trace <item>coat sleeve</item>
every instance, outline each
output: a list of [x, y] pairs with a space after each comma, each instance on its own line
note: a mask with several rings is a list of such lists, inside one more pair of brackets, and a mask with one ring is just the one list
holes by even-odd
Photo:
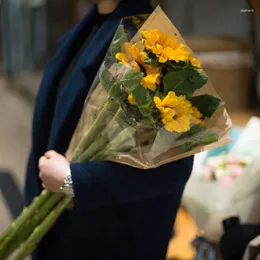
[[147, 170], [143, 170], [112, 162], [95, 162], [77, 163], [71, 164], [71, 168], [76, 208], [78, 210], [116, 205], [125, 203], [137, 200], [141, 200], [167, 193], [169, 193], [179, 186], [184, 187], [191, 173], [193, 164], [193, 156], [173, 163], [166, 164], [157, 168]]

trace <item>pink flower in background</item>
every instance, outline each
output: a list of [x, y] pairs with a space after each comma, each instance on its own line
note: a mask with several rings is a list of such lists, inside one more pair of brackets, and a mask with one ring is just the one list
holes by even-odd
[[203, 175], [206, 180], [212, 180], [213, 179], [214, 169], [210, 167], [205, 167], [203, 171]]
[[203, 177], [205, 180], [212, 181], [216, 181], [222, 185], [229, 186], [231, 186], [234, 181], [243, 174], [244, 170], [247, 166], [252, 160], [251, 158], [238, 156], [230, 154], [227, 155], [212, 157], [207, 160], [203, 173]]
[[225, 157], [221, 156], [215, 156], [217, 157], [212, 157], [208, 159], [206, 165], [211, 167], [215, 169], [219, 167], [220, 165], [224, 163], [224, 161]]
[[232, 154], [229, 154], [227, 157], [227, 164], [237, 164], [241, 162], [241, 159], [238, 157]]
[[221, 178], [229, 175], [229, 172], [228, 172], [226, 167], [220, 167], [216, 169], [215, 174], [216, 179], [220, 179]]
[[228, 187], [232, 186], [234, 180], [233, 180], [231, 176], [224, 176], [220, 178], [219, 177], [218, 182], [224, 186], [230, 186]]
[[227, 165], [227, 170], [233, 179], [235, 179], [243, 174], [244, 168], [243, 166], [234, 164], [235, 165]]

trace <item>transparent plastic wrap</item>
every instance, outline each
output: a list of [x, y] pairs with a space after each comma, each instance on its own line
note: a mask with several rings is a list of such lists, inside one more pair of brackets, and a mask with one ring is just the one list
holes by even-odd
[[144, 15], [124, 18], [119, 26], [105, 58], [88, 95], [83, 109], [82, 115], [68, 151], [67, 156], [71, 161], [79, 162], [93, 160], [112, 161], [143, 169], [154, 168], [167, 163], [225, 144], [229, 142], [229, 131], [231, 127], [231, 121], [224, 107], [224, 103], [217, 95], [195, 56], [186, 44], [180, 34], [161, 9], [159, 6], [150, 16]]

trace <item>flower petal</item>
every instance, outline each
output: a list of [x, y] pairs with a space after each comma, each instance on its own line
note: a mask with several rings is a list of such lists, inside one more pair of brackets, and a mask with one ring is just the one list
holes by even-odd
[[131, 105], [135, 105], [136, 104], [132, 93], [131, 92], [128, 96], [128, 100]]
[[128, 58], [126, 54], [124, 53], [117, 53], [115, 57], [116, 57], [116, 59], [120, 61], [124, 64], [127, 64], [128, 62]]

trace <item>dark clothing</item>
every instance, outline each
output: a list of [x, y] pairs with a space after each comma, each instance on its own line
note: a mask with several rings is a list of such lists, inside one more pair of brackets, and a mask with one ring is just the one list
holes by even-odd
[[[192, 169], [193, 161], [192, 157], [149, 170], [142, 170], [111, 162], [97, 162], [75, 163], [71, 165], [72, 175], [74, 186], [76, 208], [72, 211], [67, 211], [57, 222], [40, 244], [34, 256], [35, 260], [127, 260], [159, 260], [164, 259], [172, 232], [173, 225], [185, 184], [189, 177]], [[55, 57], [47, 64], [42, 83], [37, 97], [33, 123], [33, 141], [28, 166], [26, 185], [26, 198], [28, 203], [41, 192], [41, 183], [38, 177], [38, 159], [47, 151], [52, 149], [64, 155], [66, 151], [81, 114], [82, 109], [85, 99], [122, 17], [153, 12], [148, 0], [122, 0], [117, 8], [102, 25], [90, 40], [76, 63], [75, 67], [69, 75], [56, 100], [57, 89], [62, 79], [73, 59], [79, 52], [92, 19], [96, 15], [96, 11], [93, 7], [84, 19], [63, 37], [59, 44], [59, 49]]]
[[60, 81], [57, 92], [57, 98], [62, 88], [66, 85], [68, 80], [77, 64], [81, 56], [87, 48], [87, 47], [97, 31], [106, 20], [109, 16], [111, 14], [100, 14], [96, 13], [91, 20], [88, 25], [88, 28], [86, 28], [85, 37], [84, 41], [82, 42], [82, 46], [80, 46], [80, 50], [76, 53], [65, 72]]

